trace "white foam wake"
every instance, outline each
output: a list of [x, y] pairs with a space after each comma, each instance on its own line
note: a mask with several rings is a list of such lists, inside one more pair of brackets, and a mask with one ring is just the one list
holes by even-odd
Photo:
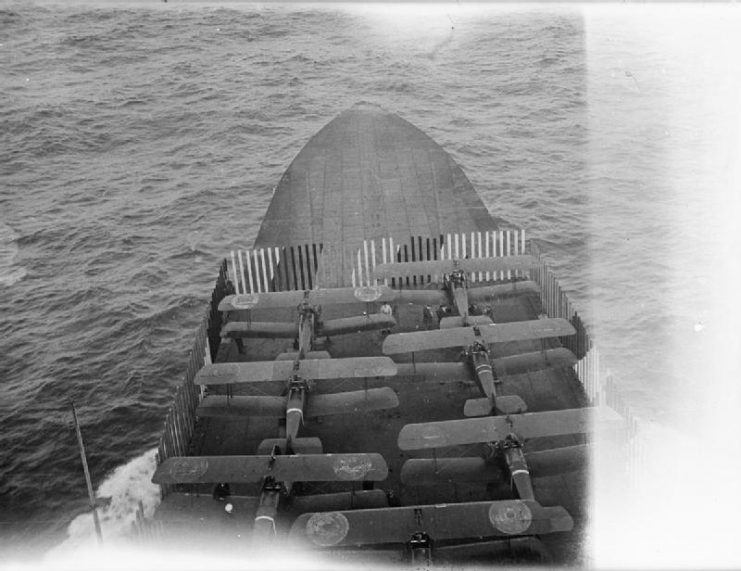
[[[130, 537], [139, 504], [143, 504], [145, 517], [151, 517], [160, 501], [159, 486], [150, 482], [156, 466], [155, 457], [156, 449], [152, 449], [142, 455], [115, 469], [96, 490], [96, 497], [109, 502], [98, 510], [102, 533], [105, 544], [125, 542]], [[87, 549], [96, 545], [97, 541], [92, 514], [86, 513], [76, 517], [68, 526], [68, 538], [49, 552], [46, 557], [56, 557]]]

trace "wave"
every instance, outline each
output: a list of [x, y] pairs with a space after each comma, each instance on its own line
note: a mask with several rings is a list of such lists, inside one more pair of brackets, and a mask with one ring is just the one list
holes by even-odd
[[[156, 467], [155, 455], [157, 449], [152, 449], [115, 469], [97, 489], [95, 496], [103, 506], [98, 511], [103, 539], [106, 545], [124, 543], [130, 539], [139, 506], [143, 506], [144, 516], [150, 518], [160, 501], [160, 490], [158, 485], [151, 483], [151, 479]], [[50, 562], [55, 558], [86, 550], [97, 545], [97, 541], [92, 514], [86, 513], [73, 518], [67, 529], [68, 538], [45, 554], [45, 562]]]

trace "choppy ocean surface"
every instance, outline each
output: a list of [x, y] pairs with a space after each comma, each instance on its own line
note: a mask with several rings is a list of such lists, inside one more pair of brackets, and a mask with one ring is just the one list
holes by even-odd
[[378, 5], [291, 5], [178, 2], [0, 2], [0, 384], [0, 553], [16, 555], [29, 546], [63, 548], [92, 541], [85, 489], [67, 398], [74, 398], [83, 427], [92, 475], [100, 496], [112, 498], [103, 515], [104, 534], [124, 533], [139, 500], [153, 510], [158, 492], [148, 481], [153, 468], [153, 450], [221, 260], [233, 248], [251, 246], [275, 184], [305, 142], [337, 114], [360, 100], [374, 102], [412, 122], [441, 144], [459, 163], [493, 213], [526, 228], [547, 253], [549, 261], [593, 327], [604, 362], [639, 415], [680, 428], [688, 416], [733, 414], [741, 405], [733, 379], [739, 379], [738, 288], [738, 147], [741, 68], [734, 34], [740, 19], [732, 8], [689, 6], [673, 9], [638, 7], [607, 12], [596, 8], [446, 4], [393, 7]]

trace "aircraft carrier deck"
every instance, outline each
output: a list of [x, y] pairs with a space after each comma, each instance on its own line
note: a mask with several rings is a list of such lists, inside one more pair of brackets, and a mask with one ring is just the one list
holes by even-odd
[[[212, 363], [266, 362], [291, 357], [307, 348], [309, 357], [326, 351], [333, 360], [384, 356], [384, 343], [397, 334], [436, 330], [457, 306], [452, 302], [444, 304], [412, 303], [405, 298], [320, 304], [322, 323], [384, 314], [384, 305], [390, 305], [395, 326], [329, 335], [316, 328], [306, 348], [298, 337], [227, 334], [229, 324], [297, 323], [297, 305], [262, 307], [254, 301], [274, 291], [375, 287], [374, 269], [384, 263], [426, 262], [527, 253], [523, 230], [491, 215], [462, 170], [436, 142], [406, 121], [371, 104], [361, 103], [337, 116], [307, 143], [281, 178], [252, 250], [232, 257], [222, 268], [208, 317], [208, 328], [198, 340], [186, 380], [165, 428], [158, 461], [180, 456], [203, 457], [265, 454], [257, 451], [264, 439], [286, 438], [286, 418], [255, 414], [202, 416], [195, 411], [204, 397], [286, 397], [286, 381], [277, 377], [266, 382], [206, 385], [193, 384], [199, 369]], [[387, 466], [387, 477], [373, 481], [294, 482], [273, 519], [278, 538], [286, 536], [300, 513], [358, 508], [415, 507], [517, 499], [520, 489], [510, 477], [490, 480], [402, 478], [403, 465], [410, 459], [484, 458], [492, 452], [491, 442], [477, 442], [414, 450], [400, 448], [399, 435], [407, 424], [463, 419], [467, 399], [482, 399], [482, 388], [461, 346], [392, 354], [396, 375], [327, 379], [312, 383], [308, 396], [393, 389], [399, 406], [369, 410], [357, 406], [352, 413], [312, 416], [310, 399], [299, 433], [300, 439], [319, 438], [323, 454], [380, 454]], [[478, 536], [439, 542], [431, 533], [422, 551], [436, 559], [462, 564], [525, 560], [575, 565], [583, 563], [582, 540], [587, 516], [588, 465], [571, 462], [562, 472], [540, 477], [534, 468], [531, 474], [534, 499], [542, 506], [562, 506], [573, 519], [573, 529], [536, 534], [545, 550], [529, 549], [516, 532], [509, 538]], [[179, 469], [184, 478], [163, 480], [163, 500], [151, 524], [141, 526], [159, 541], [177, 540], [196, 532], [201, 541], [248, 553], [256, 513], [260, 508], [264, 482], [229, 482], [231, 511], [224, 511], [225, 500], [213, 499], [214, 482], [189, 478], [190, 464]], [[493, 343], [487, 348], [496, 380], [496, 396], [519, 395], [530, 413], [588, 407], [591, 400], [571, 361], [546, 363], [565, 344], [580, 361], [589, 353], [590, 343], [565, 335]], [[471, 313], [498, 325], [546, 318], [543, 266], [527, 270], [493, 272], [488, 281], [483, 270], [469, 287], [500, 285], [508, 292], [470, 304]], [[377, 558], [389, 562], [410, 562], [410, 542], [337, 544], [315, 544], [343, 560]], [[584, 444], [585, 434], [563, 434], [529, 439], [522, 444], [525, 454]], [[384, 280], [390, 290], [441, 292], [440, 280], [430, 273]], [[217, 305], [228, 294], [241, 294], [250, 308], [219, 312]], [[302, 498], [327, 494], [326, 508], [307, 508]], [[530, 281], [537, 272], [542, 291], [516, 286]], [[347, 492], [354, 498], [349, 507], [340, 505]], [[451, 529], [462, 524], [458, 515], [449, 522]], [[368, 493], [372, 490], [383, 490], [384, 499]], [[425, 521], [419, 521], [419, 532], [425, 532]]]

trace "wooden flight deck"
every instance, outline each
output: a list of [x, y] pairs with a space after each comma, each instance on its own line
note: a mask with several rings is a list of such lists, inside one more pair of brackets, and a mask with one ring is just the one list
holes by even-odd
[[[460, 168], [440, 146], [413, 125], [375, 106], [360, 103], [327, 124], [301, 150], [280, 181], [256, 239], [255, 248], [321, 244], [315, 285], [322, 288], [351, 287], [351, 269], [364, 241], [391, 238], [402, 244], [412, 236], [430, 236], [489, 231], [512, 225], [491, 216]], [[386, 492], [391, 505], [406, 506], [516, 499], [510, 482], [438, 482], [417, 485], [401, 482], [402, 465], [410, 458], [476, 457], [488, 453], [486, 443], [451, 446], [438, 450], [401, 450], [397, 438], [406, 424], [462, 419], [465, 401], [483, 396], [473, 375], [425, 374], [432, 362], [461, 363], [461, 347], [392, 355], [400, 370], [395, 376], [357, 377], [314, 381], [310, 390], [322, 394], [390, 388], [398, 395], [398, 406], [304, 419], [299, 436], [320, 439], [325, 454], [381, 454], [388, 466], [387, 478], [369, 485], [336, 481], [298, 483], [292, 490], [298, 496], [369, 492], [371, 487]], [[257, 454], [261, 441], [285, 434], [285, 420], [277, 416], [237, 416], [227, 418], [209, 415], [198, 419], [188, 454], [202, 458]], [[586, 467], [578, 471], [532, 478], [535, 497], [542, 506], [562, 506], [574, 519], [574, 529], [541, 536], [555, 563], [582, 564], [582, 538], [585, 522], [587, 487]], [[521, 368], [497, 380], [499, 395], [519, 395], [527, 404], [528, 413], [587, 407], [585, 391], [571, 368]], [[160, 510], [162, 521], [198, 522], [198, 511], [208, 511], [212, 528], [229, 535], [235, 529], [248, 530], [246, 523], [224, 527], [211, 505], [200, 507], [205, 495], [209, 502], [213, 484], [184, 483], [179, 492], [166, 495]], [[373, 330], [326, 337], [316, 336], [312, 351], [327, 351], [333, 359], [381, 356], [389, 331]], [[279, 355], [297, 351], [296, 340], [289, 338], [245, 338], [242, 351], [233, 339], [222, 340], [214, 363], [276, 360]], [[494, 324], [538, 319], [543, 316], [538, 294], [526, 289], [518, 294], [493, 298], [486, 304]], [[439, 319], [425, 320], [423, 305], [391, 302], [395, 323], [392, 334], [438, 328]], [[494, 343], [489, 349], [491, 359], [560, 348], [558, 337]], [[229, 321], [296, 323], [296, 306], [229, 311]], [[207, 386], [208, 395], [278, 396], [285, 393], [285, 384], [270, 382]], [[380, 313], [381, 301], [321, 305], [322, 321]], [[524, 449], [529, 452], [582, 444], [586, 438], [577, 433], [528, 440]], [[238, 509], [253, 510], [260, 485], [236, 482], [230, 486]], [[471, 551], [469, 560], [465, 547], [455, 552], [458, 561], [486, 561], [490, 554]], [[297, 514], [286, 508], [283, 519], [276, 517], [277, 530], [287, 533]]]

